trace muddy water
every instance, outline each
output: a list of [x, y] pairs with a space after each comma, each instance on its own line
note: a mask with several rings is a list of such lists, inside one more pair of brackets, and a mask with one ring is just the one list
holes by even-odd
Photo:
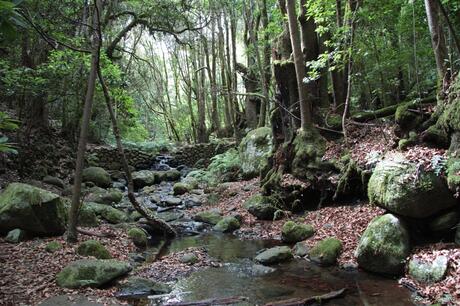
[[409, 291], [398, 286], [396, 281], [375, 276], [364, 272], [354, 271], [349, 272], [335, 268], [323, 268], [311, 263], [304, 259], [294, 259], [289, 262], [272, 266], [276, 271], [269, 273], [263, 273], [254, 267], [253, 259], [259, 250], [275, 245], [275, 241], [251, 240], [240, 240], [235, 237], [228, 235], [207, 234], [198, 236], [180, 238], [173, 241], [167, 248], [165, 253], [171, 253], [183, 250], [189, 247], [205, 247], [210, 256], [220, 260], [224, 265], [218, 268], [209, 268], [198, 271], [186, 278], [178, 281], [174, 286], [173, 294], [167, 298], [144, 300], [147, 305], [163, 305], [169, 302], [190, 301], [237, 296], [243, 296], [248, 298], [248, 302], [243, 302], [236, 305], [263, 305], [264, 303], [292, 298], [304, 298], [322, 294], [343, 288], [347, 288], [346, 294], [341, 298], [330, 301], [327, 305], [415, 305], [411, 300]]

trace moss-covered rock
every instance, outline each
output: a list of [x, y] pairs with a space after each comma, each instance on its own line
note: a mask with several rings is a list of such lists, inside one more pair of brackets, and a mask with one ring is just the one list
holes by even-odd
[[63, 246], [60, 242], [56, 241], [50, 241], [45, 247], [45, 251], [51, 253], [53, 253], [57, 251], [62, 249], [63, 247]]
[[410, 243], [409, 234], [405, 224], [397, 217], [391, 214], [387, 214], [382, 216], [377, 217], [372, 220], [361, 237], [355, 253], [358, 263], [360, 267], [371, 272], [393, 275], [398, 275], [402, 273], [406, 257], [410, 254]]
[[411, 260], [409, 263], [408, 270], [409, 275], [418, 281], [422, 283], [433, 283], [441, 281], [444, 277], [446, 273], [448, 265], [448, 257], [440, 255], [430, 262], [426, 262], [416, 258]]
[[181, 175], [181, 173], [176, 169], [171, 169], [166, 171], [159, 177], [164, 181], [176, 181], [180, 179]]
[[106, 190], [99, 187], [93, 187], [89, 190], [89, 194], [85, 197], [85, 201], [111, 205], [111, 204], [118, 204], [122, 199], [123, 194], [120, 190], [112, 188]]
[[276, 211], [278, 210], [276, 201], [274, 201], [273, 197], [267, 196], [263, 196], [258, 194], [251, 197], [244, 202], [244, 207], [253, 215], [260, 220], [273, 220]]
[[408, 138], [400, 139], [398, 143], [398, 148], [403, 151], [407, 149], [407, 148], [416, 144], [417, 142], [417, 135], [415, 132], [411, 131], [409, 134]]
[[235, 217], [231, 216], [227, 216], [223, 218], [214, 226], [214, 230], [226, 233], [232, 232], [240, 228], [240, 224], [239, 220]]
[[449, 158], [447, 165], [447, 180], [448, 186], [451, 191], [455, 193], [460, 192], [460, 158]]
[[57, 284], [61, 287], [69, 288], [92, 287], [100, 287], [125, 274], [131, 271], [131, 266], [126, 262], [108, 259], [109, 260], [80, 260], [73, 262], [64, 268], [62, 271], [57, 274], [56, 279]]
[[134, 186], [136, 188], [142, 188], [146, 186], [150, 186], [156, 184], [160, 182], [160, 177], [158, 171], [142, 170], [141, 171], [137, 171], [132, 173], [132, 177]]
[[63, 200], [57, 195], [42, 189], [25, 184], [19, 183], [11, 183], [0, 195], [0, 232], [6, 232], [18, 228], [34, 233], [44, 235], [60, 235], [66, 230], [67, 213], [66, 207]]
[[450, 212], [444, 213], [440, 215], [435, 218], [429, 223], [429, 227], [430, 231], [435, 232], [440, 232], [440, 233], [452, 230], [457, 224], [459, 220], [459, 213], [456, 211], [452, 211]]
[[296, 223], [292, 221], [288, 221], [283, 225], [281, 235], [283, 241], [289, 243], [293, 243], [297, 242], [302, 241], [310, 237], [315, 233], [314, 229], [311, 225], [307, 224], [304, 224]]
[[272, 133], [270, 128], [266, 127], [262, 127], [251, 131], [242, 139], [238, 149], [241, 162], [241, 169], [242, 173], [245, 178], [252, 178], [259, 175], [260, 170], [267, 166], [267, 162], [273, 146], [272, 141]]
[[131, 228], [127, 233], [129, 238], [130, 238], [137, 247], [144, 247], [147, 245], [148, 239], [147, 235], [145, 231], [139, 228], [135, 227], [136, 228]]
[[326, 147], [325, 141], [315, 128], [311, 128], [304, 130], [299, 130], [293, 142], [294, 155], [291, 166], [293, 175], [298, 178], [310, 180], [315, 180], [315, 173], [323, 169], [323, 164], [322, 160]]
[[266, 250], [256, 256], [255, 259], [258, 262], [262, 264], [266, 264], [268, 265], [286, 261], [291, 259], [292, 258], [293, 258], [292, 252], [290, 248], [286, 246], [278, 246]]
[[369, 181], [368, 188], [368, 195], [370, 202], [397, 214], [409, 217], [420, 218], [428, 217], [442, 210], [455, 206], [456, 202], [443, 180], [432, 172], [426, 172], [418, 168], [416, 164], [408, 161], [400, 154], [388, 155], [382, 162], [378, 163]]
[[416, 107], [412, 102], [408, 102], [410, 103], [403, 104], [399, 106], [396, 110], [395, 115], [395, 121], [403, 131], [409, 131], [414, 129], [419, 126], [422, 122], [423, 118], [420, 114], [410, 111], [410, 109]]
[[47, 175], [43, 178], [43, 182], [49, 185], [52, 185], [60, 188], [64, 188], [65, 186], [65, 184], [63, 180], [57, 177]]
[[79, 212], [78, 219], [78, 223], [80, 226], [89, 227], [97, 227], [100, 223], [95, 211], [86, 205], [82, 205]]
[[21, 229], [16, 229], [9, 231], [6, 237], [5, 236], [5, 241], [9, 242], [10, 243], [18, 243], [24, 241], [27, 235], [25, 231]]
[[126, 222], [128, 219], [127, 214], [122, 211], [111, 207], [107, 207], [106, 209], [101, 212], [101, 217], [110, 223], [115, 224]]
[[111, 186], [112, 182], [110, 175], [106, 170], [100, 167], [89, 167], [84, 169], [82, 174], [83, 178], [83, 182], [91, 182], [95, 184], [95, 185], [103, 188], [107, 188]]
[[181, 195], [189, 192], [190, 188], [191, 187], [187, 184], [183, 183], [175, 183], [173, 187], [173, 191], [174, 195]]
[[92, 256], [97, 258], [98, 259], [108, 259], [112, 258], [111, 254], [109, 252], [99, 241], [95, 240], [88, 240], [83, 242], [78, 246], [77, 250], [77, 254], [84, 256]]
[[342, 243], [340, 240], [330, 237], [332, 238], [327, 238], [322, 240], [315, 245], [309, 252], [309, 257], [312, 261], [324, 266], [329, 266], [335, 264], [339, 255], [342, 250]]
[[212, 225], [216, 225], [223, 217], [222, 217], [221, 213], [215, 210], [206, 210], [208, 211], [203, 211], [196, 214], [195, 214], [193, 218], [195, 221], [207, 223]]
[[180, 262], [186, 264], [192, 265], [198, 262], [199, 260], [199, 258], [193, 253], [187, 253], [183, 255], [179, 258], [179, 260]]

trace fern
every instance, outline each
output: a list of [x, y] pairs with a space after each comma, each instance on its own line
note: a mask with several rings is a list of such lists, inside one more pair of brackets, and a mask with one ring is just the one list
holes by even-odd
[[434, 155], [431, 160], [431, 166], [436, 176], [440, 176], [441, 175], [445, 172], [447, 164], [447, 160], [444, 156], [438, 155]]

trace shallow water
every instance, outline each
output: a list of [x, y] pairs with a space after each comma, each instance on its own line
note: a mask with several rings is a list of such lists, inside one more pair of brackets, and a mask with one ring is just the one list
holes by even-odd
[[177, 282], [174, 286], [173, 294], [167, 298], [147, 301], [149, 305], [162, 305], [168, 302], [190, 301], [237, 296], [243, 296], [248, 298], [248, 302], [244, 302], [234, 305], [259, 305], [270, 302], [292, 298], [305, 298], [344, 288], [348, 289], [343, 297], [330, 301], [327, 305], [413, 305], [409, 291], [398, 286], [395, 280], [387, 279], [359, 271], [346, 271], [335, 268], [328, 268], [320, 267], [303, 259], [294, 259], [289, 262], [273, 266], [277, 271], [267, 274], [261, 274], [254, 267], [253, 257], [262, 249], [273, 246], [276, 242], [259, 240], [240, 240], [233, 236], [227, 235], [206, 234], [198, 236], [180, 238], [173, 241], [166, 249], [165, 254], [181, 251], [189, 247], [206, 247], [209, 255], [220, 260], [225, 263], [222, 267], [205, 269], [195, 272], [188, 277]]

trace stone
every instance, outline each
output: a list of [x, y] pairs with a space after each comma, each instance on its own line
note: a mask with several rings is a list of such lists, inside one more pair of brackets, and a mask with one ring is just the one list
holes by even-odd
[[111, 259], [112, 257], [108, 250], [98, 241], [96, 240], [88, 240], [83, 242], [78, 246], [77, 250], [77, 254], [84, 256], [92, 256], [98, 259]]
[[98, 288], [131, 271], [131, 266], [126, 262], [109, 259], [85, 259], [72, 262], [56, 275], [56, 283], [61, 287], [68, 288], [93, 287]]
[[212, 225], [216, 225], [223, 217], [222, 217], [221, 213], [215, 210], [209, 210], [207, 211], [203, 211], [196, 214], [193, 217], [194, 220], [200, 222], [207, 223]]
[[242, 173], [245, 178], [252, 178], [258, 176], [262, 169], [267, 166], [268, 158], [271, 153], [273, 145], [272, 136], [272, 130], [268, 127], [262, 127], [251, 131], [243, 138], [239, 146], [238, 151], [241, 162], [241, 167]]
[[293, 243], [297, 242], [302, 241], [312, 236], [313, 236], [314, 232], [315, 232], [313, 227], [312, 226], [308, 224], [304, 224], [296, 223], [292, 221], [288, 221], [283, 225], [281, 235], [282, 240], [287, 243]]
[[268, 265], [286, 261], [290, 260], [293, 256], [293, 255], [290, 248], [286, 246], [278, 246], [266, 250], [256, 256], [255, 259], [258, 262], [262, 264], [266, 264]]
[[179, 261], [182, 263], [192, 265], [198, 262], [199, 260], [197, 256], [193, 253], [187, 253], [185, 254], [179, 258]]
[[86, 202], [83, 204], [87, 206], [91, 209], [99, 216], [110, 223], [115, 224], [117, 224], [128, 221], [128, 216], [122, 211], [107, 205], [90, 202]]
[[427, 262], [421, 260], [416, 258], [410, 260], [408, 270], [409, 275], [416, 280], [422, 283], [433, 283], [441, 281], [444, 277], [446, 273], [448, 266], [448, 257], [440, 255], [436, 257], [433, 261]]
[[459, 220], [459, 213], [456, 211], [450, 211], [452, 212], [445, 213], [433, 219], [429, 224], [429, 229], [433, 232], [445, 232], [454, 229], [454, 228], [457, 224]]
[[355, 252], [355, 256], [360, 267], [371, 272], [392, 275], [398, 275], [402, 273], [404, 268], [405, 260], [409, 254], [410, 250], [410, 239], [407, 227], [399, 218], [392, 214], [384, 214], [386, 215], [376, 217], [370, 222], [360, 239], [359, 243]]
[[342, 250], [342, 242], [336, 238], [330, 237], [331, 238], [326, 238], [318, 242], [309, 252], [309, 256], [310, 260], [320, 265], [325, 266], [329, 266], [335, 264], [339, 255]]
[[63, 246], [60, 242], [56, 241], [50, 241], [45, 247], [45, 251], [51, 253], [53, 253], [57, 251], [62, 249], [63, 247]]
[[82, 174], [83, 182], [91, 182], [95, 184], [97, 186], [103, 188], [107, 188], [111, 187], [112, 183], [112, 181], [109, 173], [104, 169], [100, 167], [89, 167], [84, 169]]
[[15, 229], [10, 231], [9, 231], [6, 237], [5, 236], [5, 241], [9, 242], [10, 243], [18, 243], [24, 241], [26, 237], [27, 236], [25, 231], [21, 229]]
[[148, 239], [147, 235], [145, 231], [139, 228], [131, 228], [127, 233], [129, 238], [130, 238], [137, 247], [144, 247], [147, 245]]
[[48, 175], [43, 178], [43, 182], [49, 185], [52, 185], [60, 188], [64, 188], [65, 186], [65, 184], [63, 180], [57, 177], [51, 176]]
[[456, 201], [441, 177], [432, 172], [428, 172], [418, 169], [416, 164], [405, 159], [403, 155], [398, 153], [394, 153], [386, 156], [384, 160], [378, 163], [369, 181], [368, 188], [368, 194], [370, 202], [399, 215], [414, 218], [423, 218], [431, 216], [445, 209], [452, 207], [456, 205]]
[[190, 187], [186, 184], [182, 183], [175, 183], [173, 187], [173, 194], [177, 196], [178, 195], [182, 195], [189, 192]]
[[295, 244], [292, 251], [293, 251], [294, 255], [301, 257], [305, 257], [308, 253], [309, 249], [308, 246], [301, 242], [299, 242]]
[[78, 223], [80, 226], [89, 227], [95, 227], [99, 226], [100, 222], [94, 210], [89, 207], [85, 205], [81, 205], [78, 217]]
[[60, 196], [42, 189], [25, 184], [19, 183], [11, 183], [0, 195], [0, 232], [6, 232], [17, 228], [25, 230], [29, 232], [41, 235], [60, 235], [64, 233], [66, 229], [67, 215], [67, 210], [64, 202]]
[[134, 186], [136, 188], [142, 188], [146, 186], [150, 186], [156, 184], [160, 182], [160, 177], [157, 171], [143, 170], [139, 171], [137, 171], [132, 173], [132, 177]]
[[271, 198], [272, 197], [268, 197], [260, 195], [254, 195], [244, 202], [244, 206], [248, 211], [250, 213], [260, 220], [273, 220], [275, 213], [277, 210]]
[[170, 169], [172, 170], [165, 171], [163, 174], [163, 180], [166, 181], [175, 181], [179, 180], [181, 176], [180, 171], [179, 171], [176, 169]]
[[123, 195], [121, 191], [117, 189], [113, 188], [109, 189], [106, 190], [99, 187], [94, 187], [89, 190], [89, 194], [85, 197], [85, 200], [89, 202], [93, 202], [97, 203], [110, 205], [114, 204], [118, 204], [122, 199]]
[[263, 276], [269, 274], [270, 274], [276, 271], [276, 269], [274, 268], [258, 264], [254, 264], [250, 267], [250, 271], [249, 271], [251, 276]]
[[162, 202], [162, 204], [169, 207], [170, 206], [177, 206], [181, 204], [182, 202], [182, 200], [180, 198], [171, 196], [167, 196]]
[[227, 233], [232, 232], [240, 228], [240, 222], [236, 217], [232, 216], [227, 216], [223, 218], [214, 226], [214, 230], [221, 232]]
[[118, 296], [126, 297], [131, 296], [131, 297], [153, 295], [158, 295], [171, 293], [172, 289], [169, 285], [144, 278], [136, 277], [130, 277], [127, 281], [120, 286], [120, 290]]

